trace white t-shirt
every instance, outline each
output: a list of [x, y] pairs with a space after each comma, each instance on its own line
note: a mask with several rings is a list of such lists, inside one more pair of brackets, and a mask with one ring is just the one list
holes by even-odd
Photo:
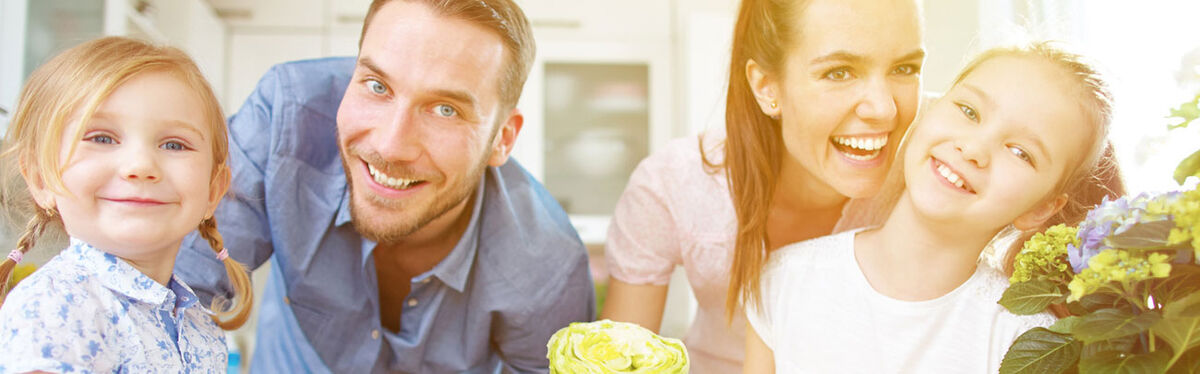
[[853, 242], [857, 230], [793, 244], [774, 251], [762, 275], [762, 310], [748, 309], [747, 320], [774, 354], [776, 371], [785, 373], [996, 373], [1007, 349], [1018, 336], [1030, 328], [1051, 325], [1055, 319], [1048, 313], [1029, 316], [1014, 315], [997, 303], [1008, 284], [1006, 277], [990, 267], [981, 265], [963, 285], [938, 298], [924, 301], [901, 301], [880, 294], [869, 284], [854, 258]]

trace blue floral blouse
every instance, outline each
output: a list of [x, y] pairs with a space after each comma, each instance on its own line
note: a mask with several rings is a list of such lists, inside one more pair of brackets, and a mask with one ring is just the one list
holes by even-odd
[[210, 319], [211, 312], [202, 306], [191, 289], [174, 276], [167, 286], [159, 284], [127, 263], [73, 238], [70, 246], [21, 283], [10, 293], [0, 309], [0, 373], [21, 373], [31, 371], [101, 373], [224, 373], [227, 369], [227, 352], [223, 331]]

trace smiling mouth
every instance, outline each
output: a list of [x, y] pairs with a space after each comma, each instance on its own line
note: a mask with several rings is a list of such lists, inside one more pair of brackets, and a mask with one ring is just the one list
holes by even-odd
[[946, 181], [967, 193], [975, 194], [975, 191], [963, 178], [947, 165], [935, 159], [935, 168], [938, 174]]
[[367, 165], [369, 173], [375, 182], [385, 187], [398, 190], [405, 190], [426, 182], [422, 180], [414, 180], [391, 177], [375, 168], [374, 166], [368, 163]]
[[883, 153], [882, 150], [887, 144], [889, 134], [885, 133], [881, 135], [871, 136], [834, 136], [830, 137], [830, 141], [833, 145], [835, 149], [850, 159], [861, 161], [869, 161], [877, 158]]
[[136, 198], [104, 198], [102, 199], [114, 203], [135, 206], [155, 206], [164, 205], [167, 203], [162, 201], [152, 199]]

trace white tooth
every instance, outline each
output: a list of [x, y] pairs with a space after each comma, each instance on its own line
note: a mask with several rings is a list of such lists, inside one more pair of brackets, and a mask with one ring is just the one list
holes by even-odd
[[856, 138], [855, 141], [855, 145], [854, 147], [861, 150], [865, 150], [866, 148], [865, 144], [864, 139], [860, 138]]
[[886, 138], [877, 138], [874, 143], [875, 143], [873, 148], [876, 149], [881, 149], [884, 145], [886, 141]]

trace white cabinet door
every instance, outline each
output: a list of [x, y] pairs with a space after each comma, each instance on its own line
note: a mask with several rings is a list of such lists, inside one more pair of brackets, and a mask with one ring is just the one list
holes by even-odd
[[539, 41], [547, 39], [575, 41], [623, 41], [645, 43], [669, 42], [672, 22], [671, 0], [609, 0], [605, 1], [583, 0], [517, 0], [532, 24]]
[[270, 35], [233, 33], [230, 38], [228, 82], [224, 100], [227, 114], [233, 114], [242, 104], [255, 87], [262, 76], [271, 66], [284, 62], [323, 56], [322, 46], [324, 38], [319, 34], [299, 35], [295, 34], [285, 35]]

